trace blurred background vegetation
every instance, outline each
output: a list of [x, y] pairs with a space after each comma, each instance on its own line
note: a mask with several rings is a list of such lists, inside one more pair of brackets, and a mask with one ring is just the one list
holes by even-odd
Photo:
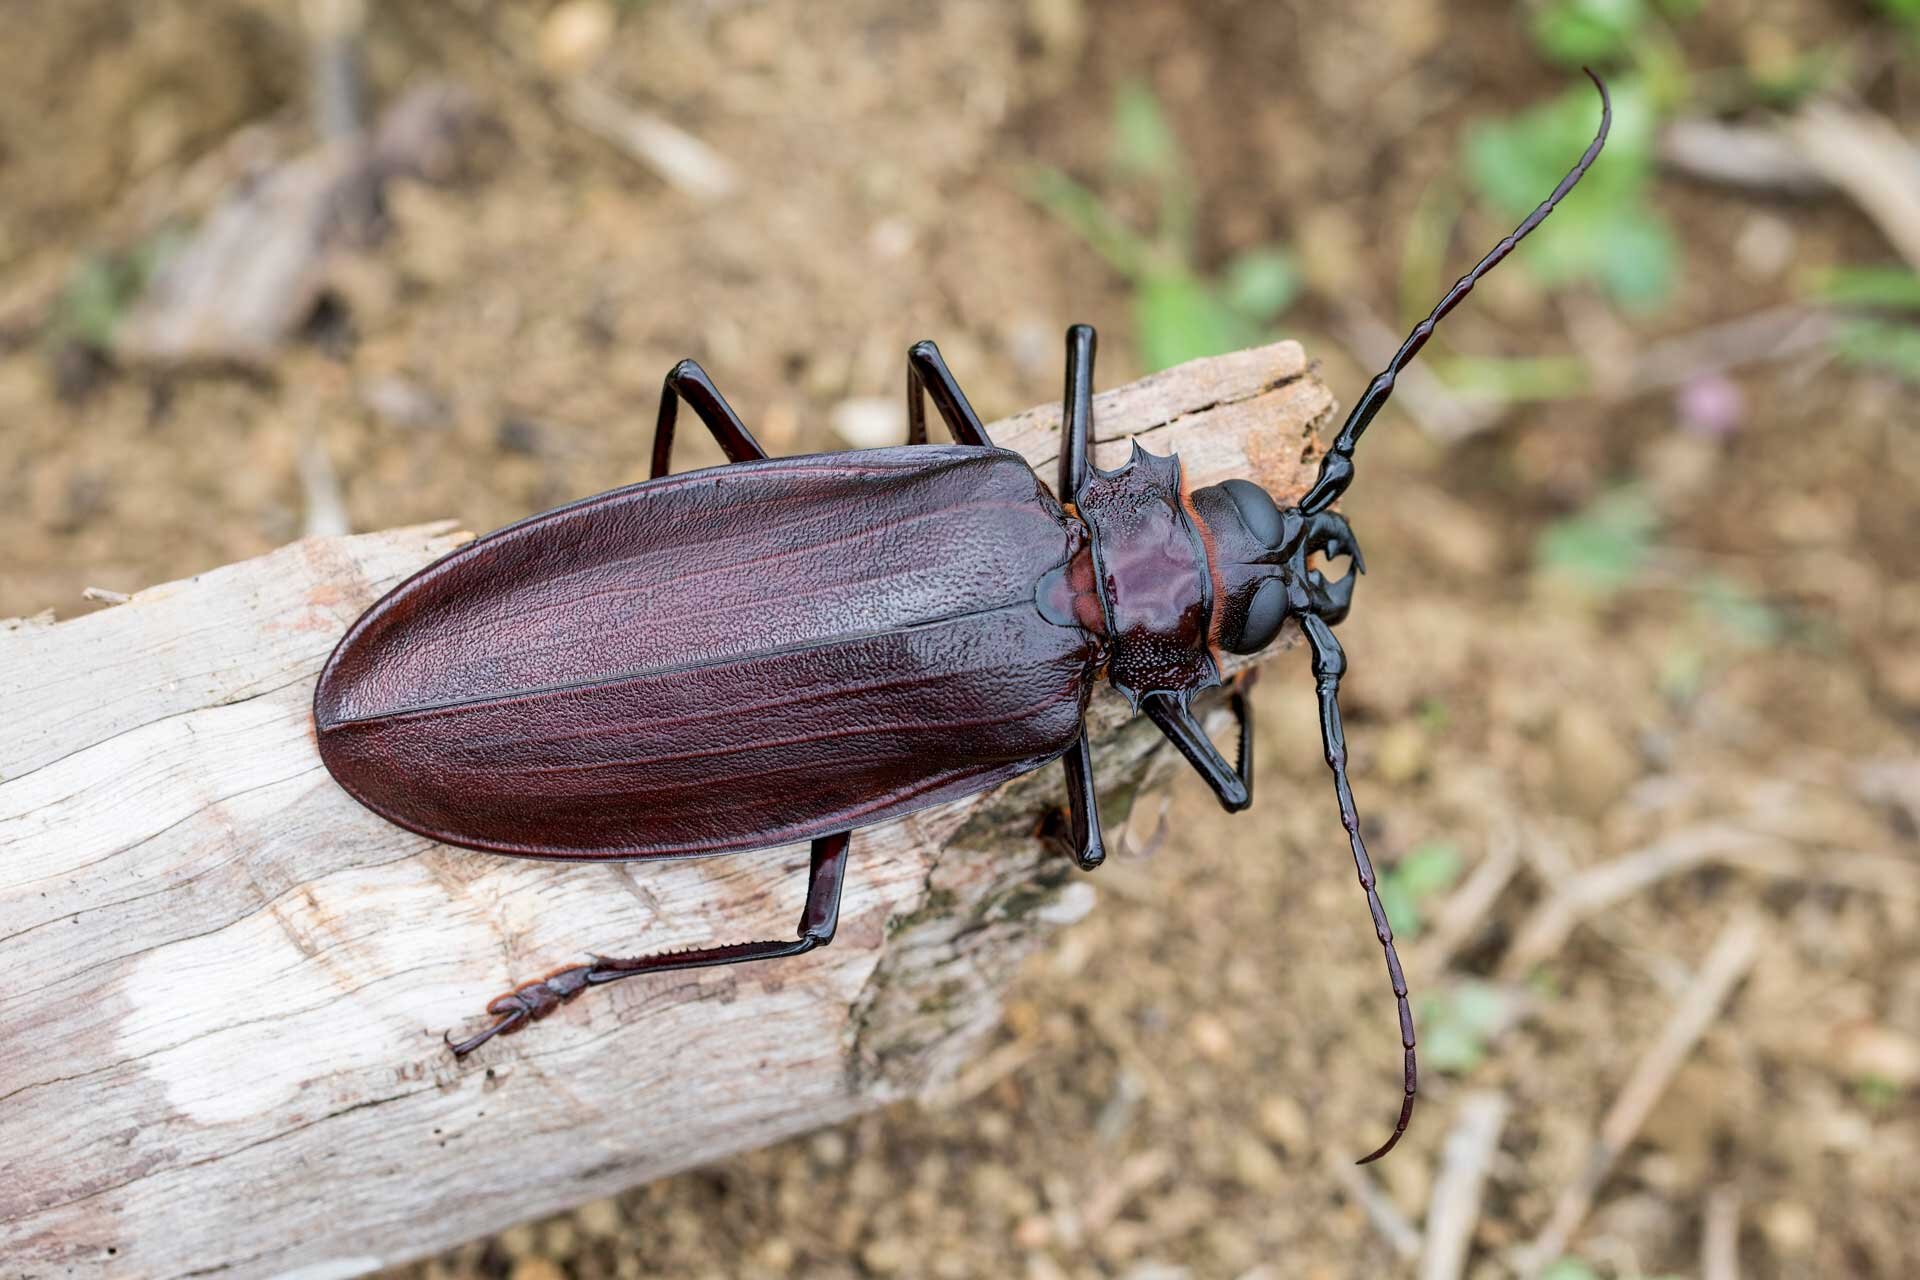
[[[1398, 1097], [1391, 1007], [1323, 779], [1303, 661], [1260, 686], [1261, 809], [1233, 822], [1190, 780], [1093, 881], [1102, 903], [1022, 980], [992, 1052], [941, 1107], [905, 1107], [502, 1234], [414, 1268], [418, 1276], [1125, 1276], [1765, 1276], [1914, 1274], [1920, 1173], [1920, 270], [1920, 5], [1911, 0], [1377, 0], [1349, 5], [1131, 0], [409, 2], [11, 0], [0, 127], [0, 614], [62, 612], [301, 537], [452, 516], [477, 530], [642, 476], [660, 376], [681, 355], [699, 357], [774, 453], [898, 440], [905, 347], [933, 336], [988, 419], [1058, 395], [1063, 326], [1101, 327], [1101, 383], [1280, 336], [1299, 337], [1346, 402], [1456, 275], [1552, 187], [1596, 122], [1587, 64], [1611, 83], [1617, 123], [1605, 157], [1543, 229], [1446, 324], [1368, 441], [1345, 509], [1366, 540], [1370, 572], [1344, 634], [1356, 782], [1420, 1012], [1426, 1100], [1400, 1153], [1357, 1172]], [[681, 466], [721, 460], [689, 437]]]

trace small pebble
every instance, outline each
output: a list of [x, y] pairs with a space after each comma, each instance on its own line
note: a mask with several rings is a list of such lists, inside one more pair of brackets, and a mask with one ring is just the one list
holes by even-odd
[[854, 397], [840, 401], [831, 411], [829, 422], [833, 432], [851, 447], [863, 449], [903, 444], [906, 438], [906, 416], [902, 400], [894, 397]]
[[613, 6], [608, 0], [565, 0], [550, 12], [541, 27], [539, 39], [539, 61], [546, 70], [557, 75], [575, 75], [589, 68], [607, 48], [615, 29], [616, 17]]
[[1774, 1250], [1783, 1255], [1796, 1256], [1804, 1255], [1815, 1241], [1818, 1227], [1815, 1215], [1807, 1206], [1797, 1201], [1781, 1200], [1768, 1205], [1760, 1212], [1758, 1221], [1762, 1232]]
[[837, 1167], [845, 1162], [848, 1152], [846, 1136], [838, 1130], [823, 1130], [809, 1139], [809, 1146], [814, 1159], [828, 1168]]
[[507, 1229], [498, 1235], [498, 1242], [501, 1248], [510, 1258], [519, 1259], [531, 1256], [537, 1247], [536, 1225], [529, 1223], [523, 1223]]
[[892, 1274], [904, 1271], [915, 1259], [914, 1249], [908, 1240], [900, 1237], [884, 1237], [868, 1243], [861, 1250], [860, 1261], [870, 1271], [882, 1274]]
[[1264, 1100], [1259, 1107], [1258, 1122], [1264, 1135], [1288, 1150], [1297, 1150], [1304, 1146], [1309, 1136], [1307, 1117], [1301, 1104], [1289, 1095], [1275, 1095]]
[[1222, 1020], [1211, 1014], [1202, 1013], [1193, 1018], [1188, 1027], [1189, 1037], [1197, 1051], [1204, 1057], [1214, 1061], [1224, 1060], [1231, 1055], [1234, 1045], [1233, 1033]]
[[1428, 760], [1427, 735], [1420, 725], [1412, 721], [1401, 721], [1394, 724], [1380, 737], [1376, 753], [1375, 772], [1386, 784], [1398, 786], [1413, 782], [1425, 772]]
[[620, 1234], [624, 1219], [617, 1200], [608, 1198], [587, 1203], [576, 1210], [575, 1217], [581, 1230], [590, 1236], [602, 1238], [611, 1238]]
[[1595, 817], [1609, 807], [1640, 773], [1639, 762], [1628, 744], [1618, 735], [1602, 712], [1590, 703], [1576, 702], [1561, 706], [1555, 722], [1551, 745], [1558, 794], [1577, 816]]
[[763, 1241], [755, 1252], [756, 1260], [762, 1265], [774, 1271], [786, 1271], [793, 1267], [797, 1256], [793, 1244], [783, 1237], [776, 1236]]
[[1920, 1082], [1920, 1041], [1887, 1027], [1871, 1023], [1854, 1022], [1835, 1028], [1832, 1037], [1834, 1060], [1844, 1075], [1853, 1080], [1876, 1080], [1903, 1090]]

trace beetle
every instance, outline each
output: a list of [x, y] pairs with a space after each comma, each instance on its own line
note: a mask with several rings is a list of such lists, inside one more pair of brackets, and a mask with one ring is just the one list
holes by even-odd
[[[1259, 652], [1296, 618], [1310, 650], [1326, 764], [1397, 1002], [1404, 1057], [1404, 1096], [1392, 1136], [1361, 1163], [1384, 1156], [1408, 1128], [1417, 1086], [1414, 1028], [1406, 986], [1349, 785], [1338, 691], [1347, 663], [1332, 628], [1346, 617], [1363, 560], [1348, 521], [1330, 509], [1353, 481], [1355, 446], [1439, 321], [1557, 205], [1599, 156], [1612, 120], [1606, 87], [1588, 71], [1602, 98], [1598, 133], [1552, 194], [1448, 291], [1356, 401], [1299, 504], [1283, 509], [1250, 480], [1189, 488], [1178, 458], [1140, 450], [1111, 472], [1090, 463], [1095, 330], [1069, 328], [1057, 498], [1019, 455], [996, 447], [932, 341], [909, 349], [906, 446], [770, 459], [698, 363], [684, 360], [665, 377], [648, 480], [535, 516], [464, 546], [399, 585], [354, 622], [322, 669], [313, 703], [319, 752], [332, 775], [361, 803], [395, 824], [451, 844], [530, 858], [599, 861], [697, 857], [811, 841], [806, 901], [795, 939], [717, 944], [676, 953], [594, 958], [509, 990], [486, 1007], [494, 1023], [450, 1048], [457, 1057], [543, 1017], [585, 990], [639, 974], [801, 955], [833, 940], [853, 829], [987, 789], [1058, 759], [1066, 776], [1072, 854], [1089, 871], [1105, 858], [1084, 718], [1095, 680], [1102, 675], [1171, 741], [1231, 812], [1251, 804], [1253, 724], [1243, 681], [1228, 689], [1239, 751], [1230, 765], [1191, 714], [1193, 695], [1222, 684], [1221, 655]], [[727, 454], [727, 465], [671, 476], [670, 451], [683, 399]], [[925, 400], [930, 398], [956, 444], [929, 444]], [[1309, 558], [1350, 556], [1350, 572], [1329, 581]]]

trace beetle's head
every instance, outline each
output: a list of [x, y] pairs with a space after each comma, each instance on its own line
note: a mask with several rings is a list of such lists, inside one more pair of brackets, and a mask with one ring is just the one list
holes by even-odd
[[[1193, 491], [1191, 499], [1212, 544], [1216, 582], [1216, 636], [1221, 648], [1238, 655], [1258, 652], [1273, 641], [1287, 617], [1312, 614], [1332, 625], [1347, 617], [1357, 576], [1365, 567], [1348, 521], [1332, 511], [1306, 515], [1297, 507], [1281, 509], [1262, 487], [1244, 479], [1234, 479]], [[1332, 581], [1308, 560], [1313, 557], [1351, 557], [1350, 571]]]

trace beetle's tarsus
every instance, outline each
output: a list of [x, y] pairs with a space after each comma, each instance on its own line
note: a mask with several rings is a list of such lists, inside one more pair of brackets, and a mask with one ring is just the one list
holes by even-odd
[[585, 990], [594, 980], [593, 975], [606, 958], [595, 955], [591, 964], [574, 966], [557, 971], [542, 979], [523, 984], [493, 999], [485, 1010], [499, 1019], [494, 1025], [466, 1040], [455, 1045], [447, 1036], [448, 1046], [457, 1058], [465, 1056], [496, 1036], [510, 1034], [530, 1023], [541, 1019]]
[[[491, 1026], [476, 1035], [458, 1043], [453, 1042], [449, 1033], [443, 1033], [443, 1039], [456, 1059], [463, 1058], [496, 1036], [515, 1030], [527, 1020], [527, 1014], [523, 1008], [502, 1017]], [[490, 1003], [488, 1012], [496, 1012]]]

